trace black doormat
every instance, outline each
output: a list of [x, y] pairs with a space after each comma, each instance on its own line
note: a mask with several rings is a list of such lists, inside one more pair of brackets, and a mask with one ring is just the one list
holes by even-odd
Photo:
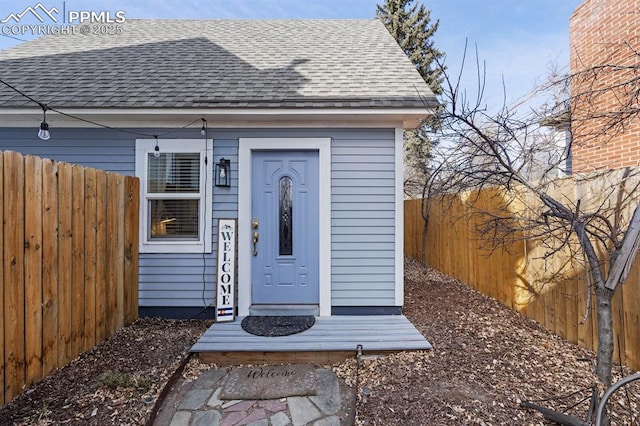
[[241, 325], [242, 329], [251, 334], [269, 337], [284, 336], [298, 333], [306, 330], [313, 326], [315, 322], [315, 316], [247, 316], [242, 320]]

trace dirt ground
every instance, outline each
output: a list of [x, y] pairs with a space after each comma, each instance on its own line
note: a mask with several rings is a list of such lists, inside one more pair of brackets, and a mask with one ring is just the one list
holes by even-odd
[[[463, 425], [548, 424], [539, 414], [519, 407], [519, 402], [570, 393], [595, 381], [588, 363], [578, 359], [593, 359], [593, 354], [550, 334], [533, 322], [468, 288], [452, 278], [408, 260], [406, 264], [405, 314], [434, 346], [432, 351], [396, 354], [382, 358], [363, 360], [359, 365], [352, 359], [330, 367], [352, 387], [360, 389], [365, 386], [372, 391], [367, 403], [359, 402], [357, 421], [358, 425]], [[0, 425], [46, 425], [51, 424], [88, 425], [133, 425], [146, 423], [164, 385], [188, 354], [188, 349], [209, 325], [210, 321], [177, 321], [157, 319], [140, 319], [97, 347], [84, 353], [68, 366], [27, 390], [22, 395], [0, 409]], [[193, 374], [202, 368], [196, 359], [191, 359], [184, 374]]]

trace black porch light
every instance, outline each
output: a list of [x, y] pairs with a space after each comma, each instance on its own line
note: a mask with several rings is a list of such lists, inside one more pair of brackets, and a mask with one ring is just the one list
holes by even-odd
[[230, 177], [230, 159], [221, 158], [218, 163], [215, 163], [215, 186], [220, 187], [230, 187], [231, 178]]

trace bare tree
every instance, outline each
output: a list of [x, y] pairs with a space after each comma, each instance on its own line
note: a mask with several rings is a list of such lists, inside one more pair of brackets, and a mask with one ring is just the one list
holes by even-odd
[[[561, 86], [566, 96], [552, 108], [541, 108], [546, 114], [531, 110], [524, 105], [503, 106], [496, 112], [490, 112], [483, 103], [483, 79], [481, 70], [477, 95], [471, 96], [459, 87], [459, 80], [446, 75], [444, 86], [443, 100], [446, 107], [440, 118], [441, 132], [440, 138], [442, 170], [450, 191], [475, 191], [487, 187], [498, 198], [495, 210], [477, 212], [483, 216], [479, 230], [484, 240], [497, 246], [524, 239], [539, 241], [545, 248], [544, 257], [570, 252], [574, 259], [584, 263], [588, 283], [595, 294], [598, 336], [596, 374], [607, 387], [611, 384], [614, 342], [612, 300], [617, 285], [624, 281], [638, 248], [640, 217], [638, 170], [629, 168], [614, 172], [579, 173], [567, 178], [583, 183], [606, 176], [606, 183], [597, 194], [569, 194], [558, 191], [559, 177], [566, 174], [571, 145], [558, 144], [557, 136], [543, 128], [552, 124], [568, 126], [569, 118], [572, 131], [581, 135], [580, 143], [606, 143], [604, 137], [616, 132], [624, 132], [631, 120], [638, 120], [638, 71], [614, 65], [599, 65], [568, 76], [556, 78], [544, 87], [556, 93]], [[616, 110], [601, 111], [600, 95], [614, 92], [618, 101]], [[624, 207], [630, 205], [633, 212], [630, 218], [620, 214]], [[581, 89], [577, 92], [567, 93], [568, 83]], [[614, 78], [609, 73], [618, 73]]]

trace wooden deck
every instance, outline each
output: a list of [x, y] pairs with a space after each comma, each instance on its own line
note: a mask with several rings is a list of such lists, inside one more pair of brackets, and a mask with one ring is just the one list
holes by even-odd
[[237, 318], [235, 322], [213, 324], [192, 348], [191, 352], [198, 353], [201, 361], [207, 363], [212, 363], [222, 366], [252, 363], [278, 363], [305, 362], [322, 364], [336, 362], [356, 355], [358, 345], [362, 345], [362, 354], [380, 354], [404, 351], [432, 349], [431, 345], [403, 315], [391, 316], [343, 316], [317, 317], [314, 326], [304, 332], [292, 335], [279, 337], [260, 337], [245, 332], [240, 325], [242, 318]]

